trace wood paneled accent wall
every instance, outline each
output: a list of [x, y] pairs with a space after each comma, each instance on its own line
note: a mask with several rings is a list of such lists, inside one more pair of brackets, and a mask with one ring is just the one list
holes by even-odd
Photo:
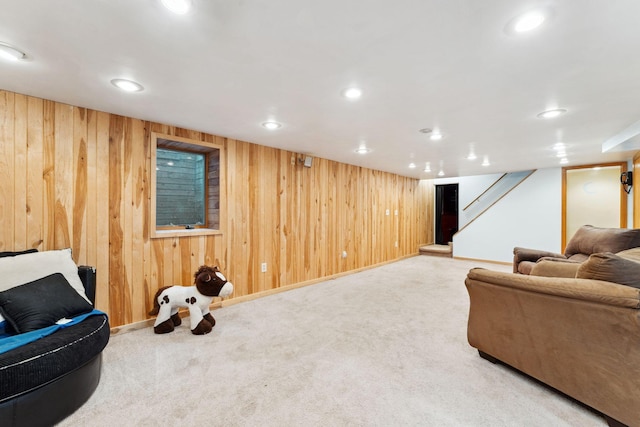
[[[312, 168], [305, 168], [299, 163], [291, 164], [295, 153], [203, 133], [82, 108], [0, 90], [0, 250], [22, 250], [28, 248], [44, 250], [72, 247], [75, 262], [97, 267], [97, 307], [109, 314], [112, 327], [147, 319], [152, 297], [158, 287], [173, 284], [192, 284], [192, 273], [203, 263], [217, 264], [234, 284], [236, 297], [342, 273], [418, 253], [419, 244], [432, 242], [432, 183], [316, 158]], [[221, 235], [151, 239], [149, 234], [150, 132], [190, 138], [224, 146], [226, 176], [221, 178]], [[267, 262], [267, 273], [261, 273], [261, 264]]]

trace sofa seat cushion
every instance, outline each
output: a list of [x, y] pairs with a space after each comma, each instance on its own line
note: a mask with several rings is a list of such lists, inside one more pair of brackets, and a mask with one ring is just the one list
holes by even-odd
[[587, 260], [588, 259], [590, 254], [577, 253], [579, 254], [575, 254], [567, 258], [568, 260], [573, 262], [576, 263], [581, 263]]
[[535, 261], [521, 261], [518, 265], [518, 272], [522, 274], [531, 275], [550, 277], [575, 277], [575, 273], [580, 263], [588, 258], [586, 255], [583, 260], [579, 255], [571, 258], [542, 257]]
[[534, 265], [529, 274], [533, 276], [552, 277], [576, 278], [576, 273], [581, 264], [576, 262], [571, 262], [567, 260], [556, 260], [552, 258], [547, 259], [543, 258]]
[[529, 275], [536, 264], [536, 262], [530, 261], [522, 261], [517, 264], [518, 273]]
[[13, 350], [0, 354], [0, 402], [10, 399], [38, 388], [82, 366], [91, 360], [103, 350], [109, 339], [110, 329], [106, 315], [94, 315], [75, 325], [59, 330], [52, 334], [27, 345], [19, 347]]
[[640, 262], [630, 259], [608, 252], [592, 254], [587, 261], [581, 264], [576, 273], [576, 278], [599, 280], [621, 284], [640, 288]]

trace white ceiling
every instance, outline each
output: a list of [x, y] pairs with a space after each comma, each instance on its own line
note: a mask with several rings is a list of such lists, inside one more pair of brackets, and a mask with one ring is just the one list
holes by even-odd
[[[640, 120], [640, 0], [557, 0], [553, 1], [479, 0], [193, 0], [193, 9], [186, 15], [173, 15], [156, 0], [0, 0], [0, 40], [26, 52], [29, 60], [12, 63], [0, 61], [0, 88], [93, 109], [169, 124], [417, 178], [434, 178], [441, 166], [447, 177], [561, 166], [552, 145], [565, 142], [570, 165], [629, 159], [632, 151], [602, 152], [602, 144]], [[518, 37], [504, 33], [505, 24], [518, 14], [540, 5], [552, 8], [553, 17], [536, 30]], [[114, 78], [130, 78], [144, 85], [144, 92], [124, 94], [109, 83]], [[569, 112], [553, 120], [536, 119], [536, 114], [551, 108], [565, 108]], [[341, 96], [342, 89], [356, 85], [364, 91], [359, 101], [349, 101]], [[446, 137], [437, 143], [418, 131], [423, 128], [440, 129]], [[269, 119], [281, 122], [282, 128], [271, 132], [260, 125]], [[373, 151], [363, 156], [354, 151], [363, 141]], [[466, 160], [471, 143], [478, 159]], [[480, 166], [484, 155], [488, 155], [491, 166]], [[432, 173], [422, 172], [427, 161], [431, 163]]]

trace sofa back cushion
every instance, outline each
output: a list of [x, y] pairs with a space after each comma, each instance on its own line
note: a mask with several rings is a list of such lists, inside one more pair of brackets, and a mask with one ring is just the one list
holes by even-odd
[[628, 259], [635, 261], [640, 262], [640, 246], [639, 248], [636, 248], [628, 249], [617, 253], [615, 254], [623, 258]]
[[78, 268], [73, 260], [70, 247], [65, 249], [21, 254], [13, 256], [0, 258], [0, 292], [16, 286], [30, 282], [54, 273], [62, 273], [71, 286], [84, 298], [89, 301], [85, 293], [83, 284], [78, 274]]
[[588, 255], [603, 252], [610, 252], [615, 253], [632, 248], [640, 247], [640, 229], [604, 228], [596, 227], [589, 225], [584, 225], [577, 230], [573, 237], [569, 241], [565, 250], [565, 255], [568, 259], [577, 254], [583, 254]]
[[0, 258], [17, 256], [18, 255], [23, 255], [25, 254], [38, 252], [38, 250], [34, 248], [22, 251], [15, 251], [17, 252], [11, 251], [6, 251], [0, 252]]
[[596, 253], [591, 255], [588, 260], [581, 264], [576, 273], [576, 278], [590, 279], [606, 281], [640, 288], [640, 262], [608, 252]]

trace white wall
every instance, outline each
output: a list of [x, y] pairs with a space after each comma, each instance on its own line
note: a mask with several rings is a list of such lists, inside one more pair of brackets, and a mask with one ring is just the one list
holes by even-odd
[[[513, 258], [513, 248], [517, 246], [559, 252], [561, 248], [561, 226], [562, 172], [561, 168], [539, 169], [486, 212], [453, 237], [453, 256], [458, 257], [507, 262], [511, 262]], [[502, 174], [470, 177], [463, 177], [452, 179], [434, 179], [434, 185], [453, 183], [459, 183], [459, 212]], [[461, 212], [459, 226], [460, 230], [470, 220], [463, 217]]]

